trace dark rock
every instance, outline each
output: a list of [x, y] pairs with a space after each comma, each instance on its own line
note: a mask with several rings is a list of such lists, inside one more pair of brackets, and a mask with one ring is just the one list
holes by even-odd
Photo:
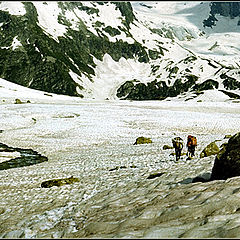
[[[137, 83], [136, 80], [126, 82], [118, 88], [117, 93], [117, 97], [127, 100], [162, 100], [168, 97], [174, 97], [184, 92], [187, 92], [191, 87], [195, 85], [195, 83], [198, 79], [198, 77], [192, 74], [186, 74], [180, 79], [176, 79], [173, 85], [169, 86], [167, 86], [166, 82], [162, 81], [158, 81], [156, 80], [146, 83], [148, 84], [142, 83]], [[178, 68], [173, 68], [168, 70], [172, 73], [171, 71], [176, 72]]]
[[15, 99], [15, 104], [20, 104], [27, 103], [31, 103], [30, 100], [28, 100], [25, 102], [24, 102], [19, 99]]
[[196, 84], [193, 88], [193, 90], [201, 91], [205, 90], [216, 89], [218, 88], [219, 84], [217, 81], [210, 79], [207, 80], [202, 83], [198, 84]]
[[152, 143], [152, 140], [149, 138], [142, 137], [138, 137], [135, 142], [134, 145], [141, 144], [145, 144]]
[[212, 169], [212, 173], [211, 180], [224, 180], [231, 177], [240, 176], [240, 132], [233, 136], [229, 139], [227, 145], [224, 145], [223, 147], [217, 155]]
[[[125, 169], [128, 167], [124, 166], [119, 166], [121, 167], [118, 166], [109, 170], [110, 171], [114, 171], [120, 169]], [[133, 165], [131, 166], [129, 167], [131, 168], [137, 168], [137, 167]]]
[[15, 99], [15, 104], [22, 104], [23, 102], [19, 99]]
[[126, 169], [128, 167], [124, 166], [120, 166], [120, 169]]
[[41, 183], [41, 187], [44, 188], [49, 188], [55, 186], [59, 186], [57, 187], [62, 186], [67, 184], [71, 184], [73, 183], [81, 181], [77, 178], [74, 178], [72, 175], [70, 178], [58, 179], [48, 180]]
[[130, 168], [137, 168], [137, 166], [133, 165], [131, 165]]
[[54, 96], [51, 94], [44, 93], [44, 95], [52, 97]]
[[214, 16], [216, 15], [220, 15], [226, 17], [234, 18], [235, 17], [240, 16], [240, 3], [238, 2], [211, 2], [210, 5], [210, 16], [206, 19], [203, 22], [203, 26], [206, 27], [211, 27], [211, 28], [217, 24], [215, 23], [219, 20]]
[[154, 178], [162, 176], [164, 173], [154, 173], [150, 174], [147, 178], [148, 179], [154, 179]]
[[[231, 98], [236, 99], [240, 99], [240, 95], [238, 95], [238, 94], [223, 90], [218, 90], [222, 92]], [[240, 89], [240, 86], [239, 87]]]
[[110, 171], [114, 171], [119, 169], [119, 166], [116, 167], [108, 170]]

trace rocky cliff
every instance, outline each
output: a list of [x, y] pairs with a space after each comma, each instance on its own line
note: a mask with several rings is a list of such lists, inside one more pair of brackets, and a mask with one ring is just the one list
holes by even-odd
[[[134, 10], [131, 2], [19, 2], [13, 6], [6, 2], [1, 2], [0, 7], [0, 77], [9, 81], [31, 88], [53, 93], [93, 98], [106, 87], [104, 98], [132, 99], [137, 100], [161, 99], [178, 96], [191, 91], [194, 97], [208, 89], [233, 90], [239, 90], [239, 66], [235, 63], [222, 63], [211, 58], [205, 58], [187, 48], [177, 39], [178, 31], [171, 26], [161, 26], [155, 27], [151, 26], [151, 21], [140, 18], [136, 9]], [[215, 23], [217, 14], [227, 17], [234, 18], [239, 15], [239, 3], [214, 3], [205, 3], [205, 8], [209, 8], [210, 17], [205, 19], [199, 18], [199, 24], [206, 28], [212, 27]], [[204, 35], [204, 31], [200, 29], [192, 31], [189, 26], [185, 26], [182, 34], [183, 40], [191, 41]], [[153, 7], [147, 4], [140, 4], [141, 7], [151, 11]], [[108, 65], [107, 69], [101, 68], [101, 64]], [[198, 4], [194, 7], [200, 9], [202, 4]], [[122, 70], [120, 75], [116, 69]]]

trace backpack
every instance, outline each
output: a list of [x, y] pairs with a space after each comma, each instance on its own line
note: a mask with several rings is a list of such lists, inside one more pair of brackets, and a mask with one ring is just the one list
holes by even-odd
[[197, 144], [197, 140], [195, 136], [193, 136], [189, 135], [188, 138], [187, 144], [188, 148], [190, 146], [196, 146]]
[[172, 141], [174, 148], [182, 149], [183, 147], [183, 139], [179, 137], [174, 137], [176, 138], [172, 139]]

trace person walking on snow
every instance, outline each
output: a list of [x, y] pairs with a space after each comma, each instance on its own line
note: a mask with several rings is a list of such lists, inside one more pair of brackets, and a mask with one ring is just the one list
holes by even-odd
[[187, 140], [187, 147], [188, 151], [187, 154], [189, 159], [191, 159], [195, 154], [195, 149], [197, 145], [197, 140], [195, 136], [188, 135]]
[[172, 139], [173, 146], [175, 149], [176, 157], [176, 161], [177, 161], [179, 160], [181, 156], [181, 152], [183, 148], [183, 139], [180, 137], [174, 137], [176, 138]]

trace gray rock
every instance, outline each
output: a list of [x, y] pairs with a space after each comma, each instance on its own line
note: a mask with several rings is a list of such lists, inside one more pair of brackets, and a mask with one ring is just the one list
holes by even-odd
[[220, 152], [217, 155], [212, 169], [212, 173], [211, 180], [224, 180], [231, 177], [240, 176], [240, 132], [230, 138], [227, 144], [228, 145], [224, 145]]
[[198, 177], [193, 178], [192, 183], [197, 182], [206, 182], [210, 180], [211, 178], [211, 173], [209, 172], [205, 172], [207, 173], [204, 173], [200, 175], [196, 176]]

